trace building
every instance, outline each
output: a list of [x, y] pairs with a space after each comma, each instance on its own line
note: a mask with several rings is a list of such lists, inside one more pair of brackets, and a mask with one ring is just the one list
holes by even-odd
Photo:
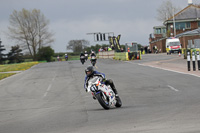
[[[187, 48], [188, 46], [188, 42], [192, 42], [194, 43], [196, 39], [200, 39], [200, 33], [196, 32], [190, 32], [190, 34], [185, 34], [183, 33], [188, 33], [189, 31], [193, 31], [198, 29], [199, 27], [200, 29], [200, 5], [194, 5], [191, 3], [189, 3], [189, 5], [179, 12], [172, 17], [167, 20], [163, 23], [166, 30], [165, 33], [166, 33], [165, 36], [163, 35], [164, 31], [159, 34], [159, 27], [154, 27], [154, 38], [150, 38], [152, 37], [150, 35], [149, 41], [150, 45], [150, 49], [153, 50], [153, 46], [157, 46], [160, 51], [161, 49], [161, 52], [166, 52], [165, 45], [166, 40], [169, 36], [170, 37], [174, 36], [179, 38], [182, 45], [182, 48]], [[175, 24], [175, 28], [174, 30], [174, 26]], [[193, 33], [195, 34], [192, 34]]]

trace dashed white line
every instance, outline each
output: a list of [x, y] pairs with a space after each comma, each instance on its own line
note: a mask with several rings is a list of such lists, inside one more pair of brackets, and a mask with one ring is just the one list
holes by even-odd
[[175, 87], [173, 87], [169, 85], [168, 86], [169, 88], [174, 91], [178, 92], [180, 90], [173, 88]]
[[[48, 92], [51, 90], [52, 84], [53, 83], [49, 84], [49, 85], [46, 91], [43, 96], [43, 98], [47, 96]], [[52, 81], [54, 81], [56, 76], [56, 73], [54, 73], [54, 78], [53, 76]]]
[[43, 97], [46, 97], [51, 88], [52, 84], [50, 84], [47, 89]]

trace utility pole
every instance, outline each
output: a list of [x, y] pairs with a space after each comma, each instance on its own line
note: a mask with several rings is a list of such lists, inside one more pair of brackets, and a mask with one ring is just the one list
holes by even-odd
[[175, 13], [174, 15], [175, 10], [174, 12], [175, 9], [173, 7], [173, 21], [174, 33], [174, 37], [176, 36], [176, 32], [175, 19], [175, 15], [174, 17]]

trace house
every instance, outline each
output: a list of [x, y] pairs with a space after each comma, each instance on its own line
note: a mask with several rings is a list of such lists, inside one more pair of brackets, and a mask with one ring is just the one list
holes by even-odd
[[[160, 33], [160, 35], [158, 35], [159, 27], [153, 27], [155, 28], [154, 33], [154, 38], [150, 38], [152, 37], [150, 35], [149, 41], [150, 45], [150, 49], [153, 50], [153, 46], [157, 46], [159, 50], [160, 48], [161, 50], [161, 52], [166, 52], [165, 45], [166, 39], [169, 37], [177, 37], [179, 38], [182, 45], [182, 48], [187, 48], [188, 46], [188, 42], [192, 42], [194, 43], [196, 39], [200, 39], [200, 33], [196, 32], [190, 32], [190, 34], [184, 34], [182, 33], [186, 33], [189, 31], [198, 30], [196, 29], [200, 28], [200, 5], [194, 5], [190, 3], [189, 5], [179, 12], [172, 17], [167, 20], [163, 22], [165, 29], [166, 27], [166, 36], [163, 36], [163, 33]], [[174, 26], [175, 24], [175, 28], [174, 30]]]

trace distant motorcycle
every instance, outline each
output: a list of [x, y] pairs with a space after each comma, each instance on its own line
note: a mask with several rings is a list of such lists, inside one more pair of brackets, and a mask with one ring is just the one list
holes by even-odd
[[68, 56], [65, 56], [65, 60], [68, 61]]
[[81, 56], [80, 59], [81, 63], [84, 64], [85, 62], [85, 56]]
[[85, 54], [85, 60], [86, 62], [88, 58], [88, 54], [86, 52]]
[[91, 60], [91, 63], [94, 67], [96, 63], [96, 57], [94, 56], [92, 56], [90, 62]]
[[111, 108], [112, 107], [121, 107], [122, 105], [122, 103], [120, 97], [115, 97], [115, 94], [111, 88], [109, 84], [108, 86], [102, 83], [101, 84], [101, 79], [99, 77], [95, 77], [91, 79], [88, 82], [87, 92], [91, 91], [93, 96], [95, 97], [103, 108], [107, 110]]

